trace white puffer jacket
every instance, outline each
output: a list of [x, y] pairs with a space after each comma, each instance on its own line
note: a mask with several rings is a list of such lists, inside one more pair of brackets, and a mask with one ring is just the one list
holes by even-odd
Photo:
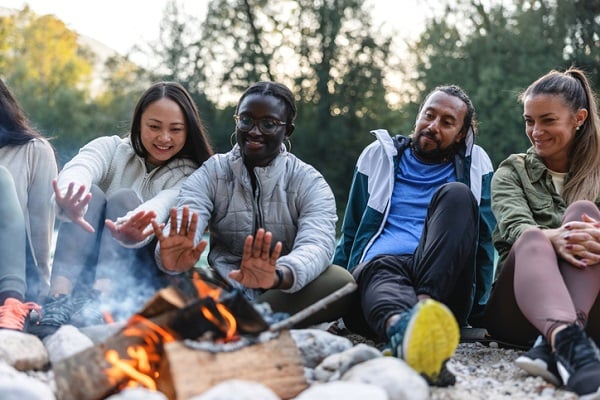
[[[281, 256], [276, 263], [290, 268], [294, 276], [293, 286], [286, 292], [296, 292], [321, 274], [330, 264], [335, 245], [336, 206], [333, 193], [323, 177], [317, 170], [286, 151], [282, 151], [269, 166], [254, 168], [258, 187], [257, 193], [253, 194], [249, 173], [244, 164], [237, 144], [229, 153], [214, 155], [186, 180], [177, 199], [178, 217], [180, 223], [182, 206], [187, 206], [199, 215], [196, 244], [207, 227], [210, 234], [210, 250], [207, 261], [226, 278], [230, 270], [239, 269], [245, 238], [261, 227], [273, 233], [273, 242], [281, 241], [283, 245]], [[249, 299], [254, 299], [261, 291], [241, 287], [236, 281], [230, 283], [241, 289]], [[156, 263], [162, 268], [157, 246]], [[167, 234], [170, 228], [168, 224], [164, 230]]]

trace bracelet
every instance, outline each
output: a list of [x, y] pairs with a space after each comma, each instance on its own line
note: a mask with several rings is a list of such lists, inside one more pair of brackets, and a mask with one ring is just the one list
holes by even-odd
[[278, 268], [275, 269], [275, 274], [277, 277], [277, 282], [275, 286], [272, 288], [278, 288], [282, 286], [284, 278], [284, 274], [282, 270]]

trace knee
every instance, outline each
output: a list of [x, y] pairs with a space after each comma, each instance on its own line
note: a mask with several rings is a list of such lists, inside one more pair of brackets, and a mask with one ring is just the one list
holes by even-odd
[[542, 242], [546, 242], [550, 243], [541, 229], [537, 227], [530, 227], [525, 230], [515, 242], [514, 245], [515, 249], [519, 249], [524, 246], [529, 246], [533, 245], [536, 249]]
[[129, 211], [135, 208], [142, 203], [142, 201], [134, 190], [128, 188], [124, 188], [118, 190], [109, 197], [107, 199], [107, 203], [106, 207], [107, 213], [107, 218], [111, 219], [115, 219], [122, 216]]
[[470, 189], [466, 184], [459, 182], [451, 182], [443, 185], [439, 188], [436, 194], [438, 196], [445, 202], [451, 203], [452, 207], [457, 207], [459, 210], [469, 206], [476, 207], [477, 203]]
[[600, 216], [600, 212], [594, 202], [587, 200], [578, 200], [568, 206], [567, 210], [565, 212], [565, 222], [572, 220], [581, 220], [581, 215], [586, 214], [594, 218], [598, 218]]

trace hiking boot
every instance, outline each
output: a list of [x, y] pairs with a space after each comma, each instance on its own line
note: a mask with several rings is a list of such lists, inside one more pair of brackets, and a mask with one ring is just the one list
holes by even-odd
[[516, 365], [531, 375], [541, 377], [547, 381], [557, 386], [561, 386], [563, 384], [557, 369], [556, 360], [551, 347], [544, 337], [545, 336], [539, 335], [534, 344], [530, 349], [515, 360]]
[[9, 329], [19, 331], [23, 331], [27, 318], [32, 310], [39, 310], [41, 307], [35, 303], [29, 302], [24, 303], [17, 299], [9, 297], [5, 300], [4, 304], [0, 307], [0, 329]]
[[582, 328], [577, 325], [573, 324], [555, 334], [555, 356], [559, 373], [567, 389], [576, 393], [584, 400], [600, 399], [600, 352], [592, 340], [586, 336]]
[[43, 339], [45, 337], [56, 332], [61, 326], [68, 323], [74, 310], [81, 306], [81, 304], [73, 300], [73, 296], [66, 294], [60, 294], [52, 296], [46, 298], [41, 310], [41, 318], [36, 323], [29, 326], [28, 332], [33, 334]]
[[401, 315], [400, 319], [388, 328], [387, 335], [389, 339], [389, 346], [392, 355], [402, 359], [412, 368], [423, 376], [431, 385], [440, 386], [454, 385], [456, 378], [446, 367], [446, 363], [453, 354], [459, 344], [459, 327], [451, 311], [443, 304], [432, 299], [428, 299], [418, 303], [409, 311]]

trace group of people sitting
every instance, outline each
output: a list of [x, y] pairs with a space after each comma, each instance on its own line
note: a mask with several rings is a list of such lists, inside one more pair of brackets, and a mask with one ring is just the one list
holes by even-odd
[[[552, 71], [536, 80], [521, 95], [525, 132], [532, 145], [525, 153], [511, 155], [495, 169], [485, 151], [474, 143], [477, 130], [475, 109], [467, 94], [457, 85], [438, 86], [423, 100], [410, 136], [392, 135], [382, 128], [371, 131], [375, 139], [360, 155], [355, 168], [339, 239], [336, 244], [337, 213], [333, 191], [319, 172], [286, 149], [295, 128], [296, 106], [294, 94], [280, 82], [256, 82], [243, 93], [236, 107], [231, 151], [215, 155], [189, 92], [176, 82], [158, 82], [144, 92], [135, 107], [128, 137], [100, 137], [87, 144], [58, 172], [53, 147], [33, 128], [5, 83], [0, 84], [0, 328], [26, 331], [44, 338], [66, 323], [81, 327], [103, 322], [107, 311], [118, 319], [127, 319], [158, 289], [198, 267], [198, 261], [208, 245], [203, 235], [209, 233], [208, 265], [252, 302], [268, 303], [274, 312], [295, 313], [353, 281], [359, 288], [301, 323], [305, 326], [341, 320], [348, 329], [386, 344], [385, 352], [402, 359], [434, 385], [445, 386], [456, 382], [446, 365], [459, 343], [463, 328], [485, 328], [491, 337], [518, 346], [532, 346], [515, 361], [522, 369], [589, 399], [600, 399], [600, 266], [600, 121], [595, 96], [583, 71], [572, 67], [564, 72]], [[55, 217], [59, 222], [54, 254], [51, 258]]]

